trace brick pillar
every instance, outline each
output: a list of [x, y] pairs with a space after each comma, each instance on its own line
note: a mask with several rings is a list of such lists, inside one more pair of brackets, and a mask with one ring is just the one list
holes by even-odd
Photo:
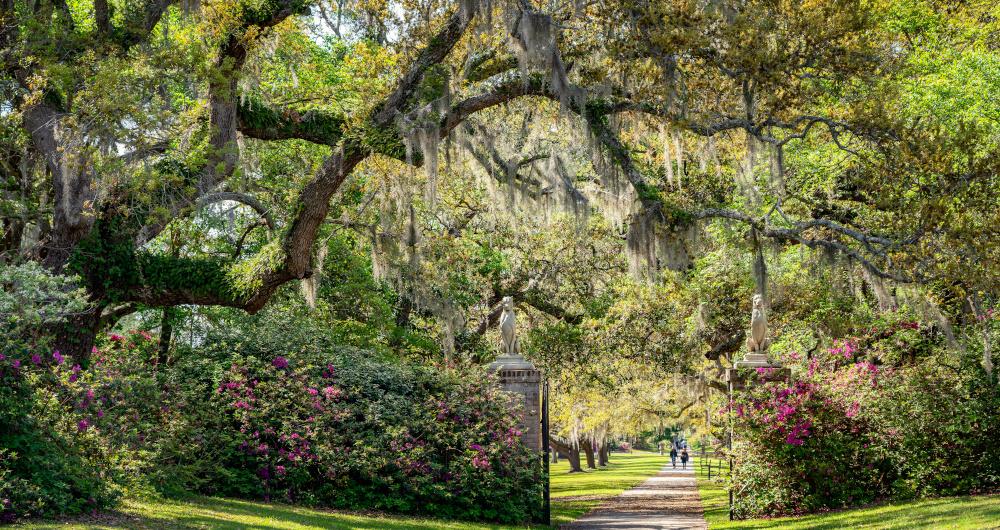
[[498, 373], [501, 387], [504, 391], [512, 393], [518, 396], [518, 400], [522, 405], [520, 417], [518, 422], [522, 443], [536, 452], [542, 452], [540, 424], [541, 420], [541, 373], [531, 363], [519, 358], [515, 363], [502, 358], [490, 365], [490, 369]]

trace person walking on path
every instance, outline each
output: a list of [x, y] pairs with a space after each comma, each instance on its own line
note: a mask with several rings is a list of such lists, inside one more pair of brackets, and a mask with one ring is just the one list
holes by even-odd
[[675, 470], [676, 466], [678, 454], [677, 448], [672, 443], [671, 447], [670, 454], [672, 465]]
[[683, 448], [681, 454], [682, 469], [686, 469], [686, 465], [689, 459], [689, 454], [687, 448]]

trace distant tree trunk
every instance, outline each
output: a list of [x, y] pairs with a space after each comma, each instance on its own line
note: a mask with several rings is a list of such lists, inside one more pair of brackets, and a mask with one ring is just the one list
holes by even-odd
[[570, 472], [582, 472], [580, 461], [579, 450], [574, 448], [568, 443], [564, 442], [553, 436], [550, 436], [550, 445], [558, 452], [562, 453], [566, 458], [570, 465]]
[[173, 328], [174, 312], [173, 308], [168, 307], [164, 307], [161, 316], [161, 326], [158, 347], [158, 356], [156, 360], [156, 364], [167, 364], [172, 337]]
[[551, 463], [556, 464], [554, 463], [558, 463], [559, 453], [559, 452], [553, 445], [551, 448]]
[[597, 456], [598, 456], [598, 465], [602, 467], [607, 467], [609, 460], [608, 456], [610, 451], [609, 444], [606, 440], [600, 443]]
[[581, 449], [585, 452], [587, 465], [588, 469], [596, 469], [595, 460], [595, 453], [593, 445], [590, 440], [584, 440], [580, 442]]
[[16, 260], [21, 244], [25, 228], [25, 223], [18, 219], [8, 219], [6, 218], [2, 220], [2, 227], [0, 227], [0, 263], [13, 262]]
[[57, 324], [52, 328], [54, 336], [53, 349], [59, 351], [72, 357], [76, 362], [86, 369], [89, 365], [91, 351], [95, 344], [96, 338], [100, 324], [100, 319], [102, 308], [99, 304], [89, 308], [80, 314], [74, 315], [65, 322]]
[[400, 346], [406, 330], [410, 327], [411, 321], [411, 316], [413, 308], [412, 300], [404, 294], [400, 293], [395, 310], [394, 320], [395, 322], [395, 328], [389, 340], [391, 346]]
[[412, 300], [404, 294], [400, 294], [397, 307], [396, 306], [395, 323], [398, 328], [408, 328], [410, 325], [410, 318], [413, 307]]

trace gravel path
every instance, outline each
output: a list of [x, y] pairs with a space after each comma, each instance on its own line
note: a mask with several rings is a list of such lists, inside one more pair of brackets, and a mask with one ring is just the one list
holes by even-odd
[[692, 459], [685, 470], [672, 468], [669, 463], [656, 475], [575, 521], [561, 527], [568, 530], [613, 529], [655, 530], [663, 529], [676, 530], [686, 529], [701, 530], [708, 529], [704, 519], [700, 498], [696, 484]]

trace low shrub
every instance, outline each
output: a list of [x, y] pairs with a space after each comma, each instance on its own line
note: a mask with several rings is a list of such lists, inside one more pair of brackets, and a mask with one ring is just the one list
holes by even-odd
[[541, 484], [539, 458], [521, 444], [508, 398], [483, 371], [444, 371], [371, 358], [371, 352], [325, 345], [323, 349], [306, 348], [293, 341], [275, 345], [267, 357], [241, 343], [212, 342], [180, 356], [172, 366], [156, 365], [156, 343], [147, 333], [110, 334], [93, 353], [91, 367], [83, 371], [55, 352], [0, 359], [0, 496], [3, 518], [67, 515], [110, 507], [122, 493], [154, 489], [168, 495], [195, 492], [341, 508], [508, 522], [524, 522], [540, 510]]
[[864, 335], [835, 343], [833, 347], [808, 359], [792, 353], [784, 361], [792, 367], [793, 380], [753, 385], [738, 395], [731, 412], [736, 420], [734, 491], [734, 514], [740, 518], [812, 512], [866, 504], [878, 500], [990, 492], [1000, 488], [1000, 416], [1000, 391], [981, 369], [973, 352], [953, 352], [945, 356], [944, 347], [934, 347], [932, 331], [906, 321], [894, 323], [886, 329], [873, 328]]

